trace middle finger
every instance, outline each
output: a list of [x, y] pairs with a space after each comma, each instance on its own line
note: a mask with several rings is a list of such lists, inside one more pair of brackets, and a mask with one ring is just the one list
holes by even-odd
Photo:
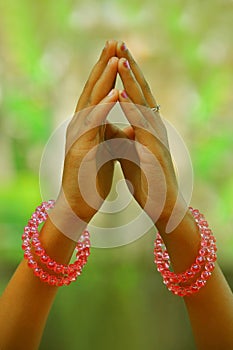
[[125, 90], [132, 101], [134, 103], [138, 105], [148, 106], [141, 88], [139, 83], [137, 81], [132, 71], [129, 61], [124, 58], [120, 58], [118, 64], [118, 71], [122, 81]]

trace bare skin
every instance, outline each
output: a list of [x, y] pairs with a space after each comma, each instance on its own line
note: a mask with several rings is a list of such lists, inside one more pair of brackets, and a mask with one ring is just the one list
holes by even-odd
[[[13, 350], [17, 349], [32, 350], [38, 348], [48, 314], [57, 292], [57, 287], [52, 287], [43, 283], [33, 275], [32, 270], [28, 268], [26, 261], [22, 260], [0, 299], [0, 342], [2, 350]], [[81, 236], [83, 229], [96, 212], [96, 209], [89, 207], [83, 199], [77, 184], [76, 178], [80, 163], [87, 152], [95, 145], [103, 140], [103, 132], [100, 126], [92, 129], [77, 140], [72, 134], [73, 128], [69, 127], [67, 133], [67, 148], [69, 148], [64, 164], [63, 185], [63, 190], [69, 203], [76, 215], [85, 220], [84, 223], [80, 222], [80, 227], [76, 226], [77, 231]], [[118, 60], [115, 56], [116, 41], [109, 41], [108, 45], [104, 49], [97, 64], [94, 67], [78, 102], [76, 112], [86, 107], [95, 107], [95, 105], [102, 105], [105, 112], [102, 116], [107, 117], [108, 106], [106, 110], [104, 102], [113, 103], [118, 100], [118, 93], [115, 89], [110, 97], [106, 95], [111, 91], [117, 72], [117, 66]], [[49, 218], [45, 223], [42, 229], [40, 239], [45, 249], [52, 258], [61, 263], [68, 263], [75, 247], [76, 243], [60, 232]], [[107, 194], [111, 186], [113, 169], [112, 164], [107, 164], [98, 180], [99, 182], [98, 186], [103, 199]], [[64, 204], [62, 196], [60, 196], [56, 205], [55, 212], [63, 213], [63, 222], [69, 221], [70, 217], [66, 210], [66, 205]], [[71, 122], [77, 130], [85, 127], [85, 119], [76, 120], [77, 113]], [[95, 126], [99, 121], [100, 115], [90, 110], [91, 116], [90, 120]], [[99, 198], [95, 202], [100, 205]], [[105, 182], [105, 177], [109, 180]], [[97, 118], [96, 124], [94, 119]]]
[[[177, 188], [175, 176], [168, 147], [165, 129], [158, 112], [156, 118], [152, 119], [150, 114], [143, 115], [139, 107], [136, 112], [133, 106], [129, 113], [125, 113], [132, 126], [125, 131], [129, 137], [136, 140], [141, 144], [147, 147], [156, 158], [161, 160], [161, 165], [164, 171], [167, 187], [167, 194], [165, 202], [164, 210], [159, 218], [155, 223], [165, 243], [172, 262], [173, 268], [175, 272], [181, 272], [186, 270], [195, 260], [199, 248], [200, 240], [200, 236], [197, 227], [191, 214], [187, 211], [183, 219], [180, 223], [171, 233], [167, 234], [166, 229], [169, 220], [177, 198]], [[233, 300], [232, 293], [221, 271], [220, 267], [216, 263], [216, 267], [207, 285], [196, 294], [192, 296], [184, 298], [191, 323], [196, 344], [198, 349], [229, 349], [233, 348]], [[119, 73], [122, 79], [127, 96], [121, 92], [119, 95], [120, 102], [125, 102], [152, 107], [156, 105], [156, 101], [151, 92], [149, 86], [136, 63], [128, 50], [124, 47], [123, 43], [118, 43], [117, 48], [117, 55], [119, 58], [118, 67]], [[137, 201], [144, 207], [145, 197], [144, 195], [147, 191], [145, 182], [143, 176], [140, 172], [141, 167], [136, 167], [127, 161], [121, 161], [122, 167], [126, 178], [130, 180], [134, 187]], [[179, 199], [177, 209], [183, 209], [184, 204], [181, 197]], [[126, 68], [123, 64], [125, 58], [130, 64], [130, 68]], [[142, 163], [147, 160], [140, 158], [144, 153], [138, 153], [138, 157]], [[159, 181], [154, 173], [150, 180], [153, 182], [153, 175], [155, 183]], [[151, 209], [149, 206], [147, 214], [151, 216]], [[158, 135], [163, 142], [158, 141], [158, 137], [153, 135]], [[129, 168], [133, 166], [133, 171]], [[143, 121], [143, 116], [146, 121]]]
[[[82, 220], [76, 224], [76, 231], [81, 235], [82, 230], [95, 214], [111, 189], [114, 159], [108, 162], [99, 170], [96, 182], [99, 195], [93, 197], [94, 208], [86, 203], [83, 197], [76, 178], [83, 160], [89, 151], [106, 139], [120, 138], [122, 147], [137, 158], [139, 166], [124, 159], [119, 159], [124, 175], [133, 185], [135, 198], [148, 215], [153, 219], [167, 247], [175, 272], [182, 272], [191, 265], [196, 257], [200, 241], [198, 229], [191, 215], [187, 210], [179, 225], [167, 235], [166, 230], [173, 210], [176, 204], [177, 212], [184, 210], [186, 204], [178, 194], [177, 182], [171, 159], [165, 127], [158, 112], [146, 111], [139, 106], [152, 108], [157, 104], [140, 69], [123, 43], [112, 40], [108, 42], [92, 71], [76, 107], [76, 113], [67, 130], [66, 154], [62, 183], [63, 187], [54, 210], [61, 214], [63, 223], [69, 222], [70, 217], [65, 205], [63, 194], [75, 214]], [[0, 300], [0, 339], [1, 349], [38, 349], [46, 320], [58, 288], [46, 285], [36, 278], [23, 259], [10, 281]], [[198, 349], [233, 349], [232, 331], [233, 327], [233, 300], [231, 291], [218, 265], [216, 267], [206, 286], [193, 296], [184, 298]], [[66, 237], [48, 218], [41, 231], [41, 240], [48, 254], [60, 263], [69, 263], [76, 242]], [[109, 124], [104, 124], [111, 107], [118, 99], [130, 124], [123, 132]], [[162, 180], [166, 183], [167, 189], [163, 209], [159, 215], [152, 210], [155, 206], [158, 193], [153, 191]], [[97, 153], [93, 152], [87, 161], [88, 169], [95, 170]], [[124, 91], [113, 90], [117, 73], [121, 77], [124, 87]], [[156, 166], [151, 168], [151, 156], [159, 160], [159, 165], [163, 170], [163, 179]], [[87, 112], [78, 114], [86, 107], [91, 107]], [[130, 141], [138, 141], [138, 148], [133, 145]], [[150, 196], [150, 202], [147, 206], [148, 192]], [[111, 154], [117, 151], [113, 146]], [[95, 111], [95, 105], [100, 107]]]

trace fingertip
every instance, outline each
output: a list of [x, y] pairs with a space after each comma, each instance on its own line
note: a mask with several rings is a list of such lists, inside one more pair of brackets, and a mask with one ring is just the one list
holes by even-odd
[[110, 39], [106, 41], [105, 47], [106, 49], [111, 51], [112, 55], [115, 56], [116, 54], [116, 50], [117, 40], [113, 39]]
[[109, 39], [108, 42], [108, 43], [113, 44], [117, 45], [115, 44], [117, 44], [117, 40], [113, 39]]
[[122, 58], [119, 58], [118, 63], [118, 70], [120, 74], [122, 74], [126, 71], [132, 70], [131, 69], [131, 67], [128, 59], [124, 57], [120, 57]]
[[120, 96], [124, 99], [128, 99], [128, 96], [125, 90], [121, 90], [119, 93]]
[[135, 132], [132, 126], [129, 126], [127, 127], [122, 130], [129, 139], [134, 140], [135, 138]]
[[116, 97], [118, 97], [118, 90], [114, 88], [108, 93], [107, 98], [114, 99], [115, 101]]
[[109, 44], [109, 40], [108, 39], [105, 43], [104, 50], [106, 50], [108, 48]]
[[119, 59], [117, 57], [113, 56], [114, 57], [110, 57], [110, 59], [108, 61], [107, 65], [118, 64]]
[[117, 41], [113, 39], [110, 39], [105, 42], [105, 46], [103, 48], [102, 53], [100, 57], [100, 61], [102, 59], [105, 59], [107, 57], [112, 57], [116, 56], [116, 49]]
[[125, 42], [121, 41], [118, 41], [117, 44], [117, 53], [118, 57], [121, 57], [125, 55], [127, 51], [128, 50], [126, 45]]
[[114, 96], [114, 89], [110, 90], [110, 91], [107, 96], [108, 97], [112, 96], [113, 94]]

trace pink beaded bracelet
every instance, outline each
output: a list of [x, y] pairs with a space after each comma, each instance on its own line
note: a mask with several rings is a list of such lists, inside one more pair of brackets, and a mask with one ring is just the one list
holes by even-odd
[[[201, 244], [198, 253], [198, 255], [191, 267], [182, 273], [175, 273], [169, 270], [170, 260], [167, 250], [163, 249], [164, 243], [159, 233], [157, 233], [154, 246], [154, 261], [157, 266], [157, 270], [161, 273], [164, 283], [173, 294], [181, 296], [187, 296], [197, 292], [203, 287], [204, 287], [207, 281], [210, 277], [215, 266], [215, 262], [217, 258], [216, 254], [217, 248], [215, 244], [216, 240], [208, 226], [208, 224], [203, 215], [196, 209], [190, 207], [189, 209], [194, 217], [200, 232], [201, 240]], [[178, 284], [187, 282], [191, 280], [197, 276], [196, 280], [188, 286], [181, 286]]]
[[[85, 230], [79, 240], [75, 249], [77, 250], [75, 263], [67, 265], [59, 264], [48, 256], [43, 248], [39, 239], [39, 235], [38, 226], [47, 219], [48, 215], [47, 211], [53, 208], [55, 203], [52, 199], [51, 201], [44, 202], [39, 206], [35, 210], [24, 229], [22, 237], [23, 242], [22, 247], [24, 251], [24, 256], [28, 262], [28, 266], [33, 269], [34, 274], [44, 282], [52, 286], [59, 286], [68, 285], [80, 275], [90, 253], [90, 245], [89, 232]], [[50, 274], [45, 271], [33, 257], [33, 252], [40, 258], [40, 263], [46, 265], [47, 268], [56, 274]]]

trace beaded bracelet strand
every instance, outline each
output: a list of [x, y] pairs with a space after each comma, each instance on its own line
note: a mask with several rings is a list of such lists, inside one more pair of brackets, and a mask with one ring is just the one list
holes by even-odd
[[[55, 202], [51, 200], [47, 202], [44, 202], [39, 206], [35, 210], [24, 229], [24, 234], [22, 235], [24, 255], [28, 262], [28, 266], [33, 269], [34, 274], [44, 282], [52, 286], [59, 286], [68, 285], [73, 281], [75, 281], [82, 271], [82, 269], [85, 265], [90, 254], [90, 244], [89, 233], [86, 229], [81, 236], [76, 246], [76, 259], [74, 263], [67, 265], [59, 264], [48, 256], [40, 241], [39, 236], [38, 226], [47, 219], [48, 215], [47, 211], [54, 207]], [[164, 247], [163, 240], [158, 232], [154, 244], [154, 261], [157, 266], [157, 270], [161, 273], [164, 283], [173, 294], [184, 297], [197, 292], [204, 286], [210, 277], [215, 266], [217, 248], [215, 243], [216, 241], [203, 215], [196, 209], [190, 208], [190, 210], [196, 222], [200, 232], [201, 242], [197, 257], [191, 267], [184, 272], [180, 273], [175, 273], [169, 270], [170, 263], [170, 259], [167, 251]], [[45, 267], [56, 274], [50, 274], [44, 270], [34, 258], [33, 253], [39, 257], [41, 264], [47, 266]], [[193, 280], [195, 276], [196, 280], [187, 286], [181, 286], [180, 283], [186, 283]]]
[[[22, 247], [24, 251], [24, 256], [28, 262], [28, 266], [33, 269], [34, 274], [44, 282], [52, 286], [58, 286], [69, 285], [73, 281], [75, 281], [82, 271], [82, 269], [86, 263], [89, 255], [90, 255], [90, 245], [89, 232], [85, 230], [76, 245], [76, 259], [74, 263], [67, 265], [58, 263], [47, 255], [45, 249], [43, 248], [39, 239], [39, 235], [38, 226], [48, 218], [48, 210], [53, 208], [55, 203], [52, 199], [48, 202], [44, 202], [39, 206], [35, 210], [24, 229], [22, 237], [23, 242]], [[39, 257], [41, 264], [46, 266], [46, 268], [54, 272], [56, 274], [50, 274], [43, 269], [34, 258], [33, 253]]]
[[[157, 269], [161, 274], [163, 278], [163, 282], [172, 293], [183, 297], [198, 292], [201, 288], [205, 286], [207, 281], [210, 277], [215, 266], [215, 262], [217, 258], [216, 254], [217, 248], [215, 244], [216, 240], [211, 231], [203, 215], [197, 209], [189, 208], [189, 209], [194, 217], [200, 232], [201, 240], [201, 244], [198, 253], [198, 255], [191, 267], [182, 273], [175, 273], [169, 270], [170, 260], [167, 250], [163, 248], [164, 244], [162, 238], [158, 232], [154, 244], [154, 261], [157, 266]], [[181, 286], [180, 283], [185, 283], [193, 279], [197, 276], [196, 280], [188, 286]]]

